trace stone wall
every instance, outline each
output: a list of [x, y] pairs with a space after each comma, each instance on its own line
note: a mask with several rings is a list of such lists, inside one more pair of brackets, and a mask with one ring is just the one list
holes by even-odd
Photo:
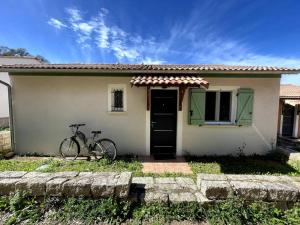
[[0, 128], [5, 128], [9, 127], [9, 117], [1, 117], [0, 120]]
[[0, 172], [0, 195], [7, 195], [18, 190], [27, 192], [35, 196], [54, 196], [77, 197], [81, 196], [97, 198], [112, 197], [125, 198], [133, 201], [156, 202], [198, 202], [202, 204], [209, 204], [235, 196], [251, 201], [255, 200], [273, 202], [287, 203], [300, 201], [300, 177], [277, 176], [255, 175], [226, 175], [204, 174], [198, 174], [197, 182], [190, 178], [184, 177], [166, 177], [162, 178], [144, 177], [132, 177], [130, 172], [115, 173], [107, 172], [100, 173], [84, 172], [60, 172], [56, 173], [20, 172], [6, 171], [8, 172]]
[[11, 147], [11, 138], [10, 131], [0, 131], [0, 155], [4, 155], [8, 153], [9, 151], [10, 153]]

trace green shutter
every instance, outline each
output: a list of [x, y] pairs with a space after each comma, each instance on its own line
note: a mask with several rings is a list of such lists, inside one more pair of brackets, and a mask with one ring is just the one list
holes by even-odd
[[200, 89], [190, 89], [189, 96], [189, 109], [188, 116], [189, 114], [188, 120], [189, 124], [194, 125], [200, 125], [204, 124], [205, 116], [205, 91], [206, 90], [198, 88]]
[[244, 126], [250, 126], [252, 123], [253, 106], [254, 92], [252, 89], [246, 88], [242, 88], [238, 90], [237, 103], [237, 117], [236, 121], [237, 125]]

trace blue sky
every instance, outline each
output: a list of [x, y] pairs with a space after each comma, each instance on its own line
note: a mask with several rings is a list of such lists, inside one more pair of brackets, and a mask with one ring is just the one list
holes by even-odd
[[[41, 54], [53, 63], [67, 63], [71, 62], [92, 63], [182, 63], [200, 64], [205, 63], [255, 65], [271, 65], [295, 67], [300, 68], [300, 0], [216, 0], [187, 1], [175, 0], [42, 0], [6, 0], [1, 3], [0, 26], [0, 45], [11, 47], [23, 47], [33, 54]], [[300, 85], [300, 76], [284, 76], [282, 82], [287, 83], [296, 83]]]

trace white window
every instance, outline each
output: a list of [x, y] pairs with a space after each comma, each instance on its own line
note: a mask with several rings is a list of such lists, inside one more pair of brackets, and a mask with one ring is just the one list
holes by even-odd
[[110, 84], [108, 87], [108, 111], [111, 112], [125, 112], [127, 109], [126, 90], [126, 85], [124, 84]]
[[237, 88], [233, 87], [230, 87], [214, 88], [213, 87], [206, 91], [205, 100], [205, 123], [208, 124], [229, 124], [234, 123], [236, 114], [236, 92]]

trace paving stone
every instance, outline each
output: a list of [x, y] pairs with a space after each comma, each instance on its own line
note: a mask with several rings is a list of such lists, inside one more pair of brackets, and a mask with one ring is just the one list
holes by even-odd
[[71, 178], [61, 177], [56, 177], [46, 183], [46, 191], [47, 195], [54, 196], [62, 196], [63, 190], [62, 185], [63, 187], [63, 183], [64, 183], [70, 179]]
[[247, 175], [233, 174], [230, 174], [226, 175], [226, 176], [229, 181], [251, 181], [255, 179], [255, 175]]
[[1, 179], [0, 182], [0, 195], [8, 195], [13, 192], [15, 191], [15, 184], [21, 180], [20, 178], [8, 178], [4, 179]]
[[77, 172], [57, 172], [53, 174], [52, 177], [55, 178], [72, 178], [78, 176], [79, 173]]
[[27, 175], [27, 172], [21, 171], [3, 171], [5, 172], [0, 172], [0, 179], [5, 178], [20, 178], [24, 176], [26, 173]]
[[54, 174], [55, 173], [51, 173], [35, 172], [29, 172], [22, 177], [24, 178], [35, 178], [39, 177], [39, 178], [43, 177], [52, 178]]
[[197, 174], [197, 183], [198, 181], [198, 180], [202, 180], [215, 181], [227, 181], [227, 179], [226, 175], [222, 174], [212, 174], [201, 173]]
[[91, 196], [91, 184], [92, 184], [94, 179], [90, 177], [85, 177], [81, 176], [83, 177], [77, 177], [66, 182], [62, 185], [63, 194], [64, 196], [73, 197], [73, 196], [76, 197], [82, 196], [89, 197]]
[[184, 190], [186, 191], [190, 191], [193, 192], [197, 190], [197, 187], [194, 181], [192, 180], [194, 179], [183, 177], [176, 177], [175, 180], [178, 185]]
[[132, 173], [130, 172], [122, 172], [119, 176], [116, 184], [115, 191], [115, 195], [120, 198], [124, 198], [128, 197], [129, 192], [131, 183], [132, 181]]
[[297, 201], [298, 193], [299, 195], [299, 190], [296, 188], [290, 185], [287, 185], [280, 183], [263, 182], [262, 185], [264, 185], [268, 193], [268, 201], [277, 201], [286, 202], [293, 201]]
[[200, 184], [200, 189], [203, 194], [209, 199], [225, 199], [230, 195], [232, 191], [229, 182], [225, 181], [218, 181], [202, 180]]
[[135, 188], [139, 189], [143, 189], [147, 190], [155, 188], [154, 187], [154, 178], [152, 177], [133, 177], [132, 180], [132, 186]]
[[266, 200], [268, 196], [268, 194], [265, 186], [257, 182], [241, 181], [230, 181], [231, 186], [233, 187], [234, 193], [238, 196], [243, 198], [247, 200]]
[[143, 195], [142, 194], [140, 198], [147, 203], [154, 202], [168, 202], [168, 194], [159, 192], [146, 192], [143, 197]]
[[169, 201], [173, 203], [180, 202], [196, 202], [197, 200], [196, 196], [193, 193], [189, 192], [183, 192], [181, 193], [170, 193], [169, 196]]
[[155, 178], [154, 183], [157, 184], [174, 184], [176, 183], [175, 178], [171, 177], [166, 177], [162, 178]]

